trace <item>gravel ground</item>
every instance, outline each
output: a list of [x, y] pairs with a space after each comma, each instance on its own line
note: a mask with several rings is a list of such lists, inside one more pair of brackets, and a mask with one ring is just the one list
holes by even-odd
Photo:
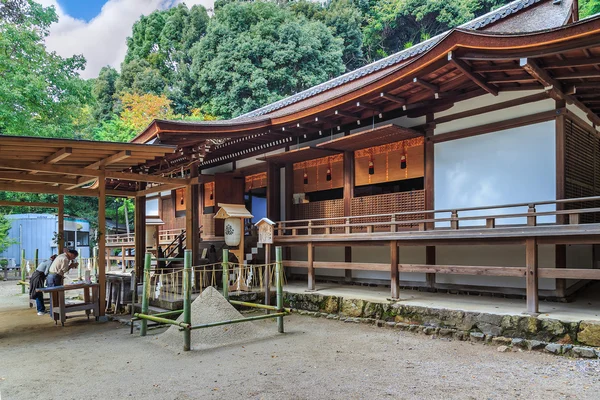
[[[391, 398], [416, 399], [599, 399], [600, 365], [598, 361], [568, 359], [535, 352], [498, 353], [493, 346], [437, 339], [392, 329], [297, 316], [285, 317], [287, 333], [210, 350], [175, 353], [171, 350], [148, 344], [158, 339], [158, 330], [144, 338], [129, 334], [129, 328], [116, 322], [98, 323], [75, 319], [67, 321], [65, 328], [55, 326], [47, 317], [39, 317], [27, 307], [13, 282], [0, 282], [0, 391], [2, 399], [125, 399], [197, 399], [201, 398], [298, 399], [370, 399]], [[260, 325], [271, 332], [276, 332], [276, 323], [264, 320]]]

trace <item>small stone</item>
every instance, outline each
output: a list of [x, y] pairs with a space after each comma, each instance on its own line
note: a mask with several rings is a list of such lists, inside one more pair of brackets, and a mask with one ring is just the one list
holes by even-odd
[[396, 322], [392, 321], [389, 321], [385, 323], [386, 326], [392, 328], [396, 326]]
[[410, 325], [405, 323], [399, 322], [397, 322], [395, 326], [395, 328], [403, 330], [408, 330], [410, 326]]
[[320, 313], [320, 316], [324, 318], [327, 318], [328, 316], [328, 314], [326, 313]]
[[578, 346], [574, 346], [572, 350], [573, 355], [584, 358], [595, 358], [597, 357], [596, 352], [591, 348]]
[[484, 340], [486, 344], [488, 344], [492, 343], [493, 336], [491, 335], [485, 335], [485, 339]]
[[453, 333], [452, 337], [456, 340], [463, 341], [467, 340], [468, 336], [465, 332], [461, 331], [457, 331]]
[[554, 354], [561, 354], [562, 350], [562, 345], [554, 343], [550, 343], [552, 344], [548, 344], [544, 349], [544, 351]]
[[507, 346], [512, 344], [512, 339], [510, 338], [499, 336], [501, 337], [496, 337], [492, 338], [492, 343], [496, 345], [505, 345]]
[[479, 332], [472, 332], [468, 335], [470, 336], [470, 340], [474, 342], [480, 342], [484, 341], [485, 337], [485, 336], [483, 333]]
[[385, 321], [381, 320], [377, 320], [376, 322], [376, 326], [379, 327], [383, 327], [385, 325]]
[[452, 329], [442, 328], [440, 328], [439, 331], [439, 335], [442, 336], [452, 336], [454, 332]]
[[423, 333], [427, 335], [430, 335], [434, 334], [436, 329], [432, 327], [424, 327], [423, 329]]
[[546, 344], [543, 342], [536, 340], [532, 340], [528, 342], [528, 350], [541, 350], [545, 348]]
[[521, 338], [513, 338], [511, 341], [511, 345], [514, 347], [523, 348], [528, 348], [526, 340]]
[[497, 349], [498, 352], [509, 352], [510, 350], [510, 348], [508, 346], [504, 345], [500, 346]]
[[572, 344], [566, 344], [562, 346], [562, 354], [566, 354], [570, 352], [572, 350], [573, 346]]

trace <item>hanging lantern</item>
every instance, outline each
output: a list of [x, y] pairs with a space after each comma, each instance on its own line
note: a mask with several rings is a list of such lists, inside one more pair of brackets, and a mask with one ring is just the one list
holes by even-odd
[[368, 169], [368, 173], [369, 175], [373, 175], [374, 173], [374, 163], [372, 157], [369, 160]]
[[309, 184], [308, 183], [308, 175], [306, 171], [307, 170], [304, 170], [303, 179], [304, 186], [305, 185]]
[[210, 200], [213, 200], [214, 198], [212, 189], [209, 197]]
[[242, 232], [241, 226], [242, 226], [241, 222], [241, 218], [237, 217], [231, 217], [225, 219], [224, 224], [224, 233], [225, 243], [229, 246], [235, 247], [239, 245], [241, 240], [241, 230]]
[[400, 161], [400, 167], [401, 169], [405, 169], [407, 168], [407, 164], [406, 155], [402, 155]]
[[326, 181], [330, 181], [332, 180], [331, 169], [331, 164], [328, 164], [328, 165], [326, 173]]
[[180, 205], [184, 205], [184, 195], [182, 190], [181, 193]]

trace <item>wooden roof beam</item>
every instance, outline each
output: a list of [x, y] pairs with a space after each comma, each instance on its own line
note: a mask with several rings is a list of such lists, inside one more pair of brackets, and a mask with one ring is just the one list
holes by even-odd
[[413, 78], [413, 83], [414, 83], [435, 94], [439, 92], [440, 90], [439, 86], [425, 81], [417, 77]]
[[378, 106], [373, 105], [362, 102], [357, 102], [356, 104], [356, 108], [357, 107], [368, 109], [376, 112], [381, 113], [383, 112], [383, 108]]
[[124, 150], [96, 162], [85, 167], [87, 169], [98, 169], [101, 167], [117, 163], [130, 157], [131, 157], [131, 150]]
[[23, 174], [18, 172], [0, 172], [0, 180], [7, 180], [19, 182], [25, 182], [66, 184], [74, 184], [77, 180], [74, 178], [70, 178], [62, 176], [34, 175]]
[[65, 190], [73, 190], [81, 187], [91, 183], [97, 180], [99, 178], [95, 177], [92, 178], [88, 177], [81, 177], [76, 179], [78, 180], [72, 185], [66, 187]]
[[381, 92], [380, 95], [380, 97], [398, 104], [402, 106], [406, 105], [406, 99], [399, 97], [383, 92]]
[[4, 183], [0, 183], [0, 191], [7, 191], [28, 193], [59, 194], [78, 196], [83, 196], [98, 197], [99, 193], [98, 189], [82, 189], [66, 190], [62, 188], [49, 185], [37, 184], [24, 184]]
[[569, 103], [574, 104], [586, 113], [589, 120], [593, 122], [596, 125], [600, 125], [600, 118], [580, 101], [565, 92], [561, 83], [555, 80], [542, 68], [532, 59], [524, 58], [520, 58], [520, 66], [543, 85], [545, 88], [555, 99], [564, 100]]
[[339, 117], [351, 118], [356, 119], [360, 119], [360, 116], [357, 115], [352, 113], [341, 110], [335, 110], [335, 115]]
[[454, 56], [453, 52], [449, 52], [447, 57], [449, 62], [453, 64], [457, 69], [470, 78], [473, 82], [492, 95], [497, 96], [498, 94], [498, 89], [493, 85], [489, 84], [483, 80], [483, 78], [473, 73], [470, 67], [462, 60], [458, 59]]
[[46, 172], [58, 174], [81, 176], [85, 176], [96, 177], [100, 176], [100, 172], [96, 170], [88, 170], [76, 167], [47, 164], [42, 164], [33, 162], [17, 160], [0, 160], [0, 168], [5, 169], [11, 169], [29, 171], [33, 171]]
[[40, 207], [53, 208], [57, 208], [60, 206], [57, 204], [52, 203], [36, 202], [32, 202], [12, 201], [0, 201], [0, 207], [10, 206], [31, 207]]
[[[68, 147], [66, 147], [61, 149], [47, 157], [42, 161], [41, 160], [40, 164], [54, 164], [64, 159], [72, 154], [72, 148]], [[35, 174], [38, 172], [36, 171], [30, 171], [27, 173], [31, 174]]]

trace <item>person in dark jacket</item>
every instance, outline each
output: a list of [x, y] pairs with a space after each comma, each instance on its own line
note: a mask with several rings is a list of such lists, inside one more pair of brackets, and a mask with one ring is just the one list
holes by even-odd
[[47, 275], [50, 267], [57, 255], [52, 255], [50, 259], [46, 260], [39, 264], [39, 265], [32, 275], [30, 279], [29, 292], [31, 298], [36, 300], [37, 315], [44, 315], [46, 311], [43, 299], [43, 293], [35, 291], [37, 288], [44, 288]]

